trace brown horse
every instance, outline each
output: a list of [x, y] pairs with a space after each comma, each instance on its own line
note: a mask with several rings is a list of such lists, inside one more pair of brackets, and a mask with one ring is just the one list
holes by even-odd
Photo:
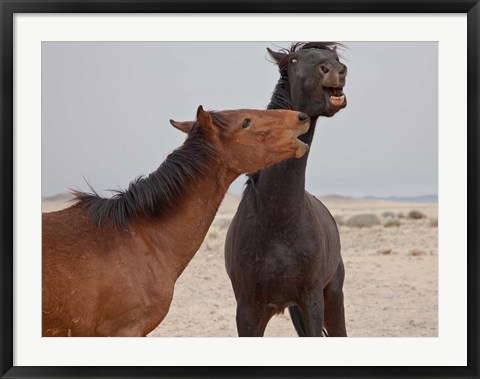
[[304, 113], [282, 110], [269, 111], [247, 110], [208, 112], [199, 107], [196, 122], [171, 122], [174, 126], [189, 134], [184, 144], [168, 156], [161, 166], [147, 177], [132, 182], [127, 190], [107, 199], [92, 193], [75, 192], [75, 204], [64, 210], [43, 215], [42, 304], [42, 336], [144, 336], [154, 329], [166, 317], [173, 295], [175, 282], [199, 248], [231, 182], [242, 173], [250, 173], [292, 157], [302, 158], [309, 146], [296, 138], [309, 130], [310, 118]]

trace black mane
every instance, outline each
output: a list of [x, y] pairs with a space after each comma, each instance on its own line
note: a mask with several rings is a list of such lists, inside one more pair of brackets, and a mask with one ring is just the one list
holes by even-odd
[[279, 52], [286, 54], [283, 58], [278, 64], [280, 73], [282, 78], [286, 79], [288, 75], [287, 66], [289, 58], [289, 54], [292, 54], [300, 50], [311, 49], [329, 50], [334, 51], [338, 47], [344, 47], [341, 43], [333, 42], [296, 42], [291, 45], [290, 49], [281, 49]]
[[[216, 153], [212, 145], [203, 138], [201, 126], [196, 122], [183, 145], [171, 153], [156, 171], [152, 173], [147, 177], [140, 177], [131, 182], [128, 188], [124, 191], [118, 191], [112, 198], [103, 198], [98, 195], [93, 188], [91, 193], [82, 192], [73, 190], [74, 203], [85, 208], [92, 221], [97, 225], [110, 223], [118, 227], [127, 227], [129, 222], [140, 216], [155, 217], [172, 208], [184, 194], [191, 183], [204, 173], [209, 163]], [[213, 119], [222, 124], [221, 116], [211, 114]]]
[[270, 102], [266, 109], [282, 109], [293, 110], [293, 106], [290, 91], [289, 82], [287, 77], [281, 77], [277, 83], [271, 97]]
[[340, 43], [336, 42], [317, 42], [313, 41], [315, 42], [300, 42], [292, 43], [291, 47], [289, 52], [291, 53], [302, 49], [312, 49], [312, 48], [316, 49], [331, 50], [336, 47], [344, 47], [344, 45]]

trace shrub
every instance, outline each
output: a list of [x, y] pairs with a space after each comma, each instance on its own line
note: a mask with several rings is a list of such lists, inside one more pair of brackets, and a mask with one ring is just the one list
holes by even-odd
[[382, 213], [382, 217], [387, 218], [394, 218], [395, 216], [395, 214], [394, 213], [390, 211], [387, 211]]
[[426, 218], [426, 215], [421, 212], [417, 210], [413, 210], [408, 213], [408, 218], [411, 219], [419, 219]]
[[380, 218], [375, 214], [360, 214], [352, 216], [347, 222], [346, 225], [350, 227], [370, 227], [376, 225], [380, 225], [381, 223]]
[[405, 218], [405, 215], [401, 212], [400, 211], [397, 215], [397, 217], [402, 219]]
[[388, 220], [384, 223], [384, 227], [397, 227], [401, 226], [401, 224], [399, 220], [394, 219], [392, 220]]

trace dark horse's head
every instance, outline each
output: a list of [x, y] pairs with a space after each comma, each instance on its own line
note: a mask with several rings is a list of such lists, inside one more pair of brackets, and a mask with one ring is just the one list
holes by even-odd
[[[347, 101], [343, 91], [347, 72], [347, 68], [339, 59], [336, 49], [340, 44], [332, 42], [301, 42], [292, 44], [291, 48], [275, 52], [267, 48], [269, 53], [278, 65], [281, 76], [277, 90], [281, 89], [283, 83], [283, 91], [275, 100], [275, 92], [272, 98], [271, 107], [288, 108], [304, 112], [314, 118], [320, 116], [332, 117], [341, 109], [346, 107]], [[274, 104], [276, 99], [279, 104]]]

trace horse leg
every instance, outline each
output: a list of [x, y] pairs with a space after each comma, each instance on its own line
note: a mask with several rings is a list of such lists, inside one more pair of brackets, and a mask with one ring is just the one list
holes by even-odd
[[299, 307], [295, 305], [296, 306], [291, 306], [288, 308], [291, 319], [297, 333], [299, 337], [306, 337], [306, 331], [305, 324], [303, 318], [302, 313]]
[[328, 332], [328, 335], [332, 337], [347, 337], [345, 322], [343, 287], [344, 277], [344, 266], [343, 261], [340, 261], [339, 265], [333, 278], [324, 290], [325, 304], [325, 326]]
[[298, 304], [302, 314], [305, 326], [305, 337], [323, 337], [324, 307], [324, 296], [322, 288], [314, 288], [308, 295], [306, 301], [302, 304]]
[[263, 337], [267, 324], [270, 319], [273, 315], [273, 311], [271, 311], [265, 308], [261, 309], [261, 308], [252, 309], [249, 305], [238, 303], [237, 308], [236, 317], [237, 329], [239, 337]]
[[[289, 307], [289, 313], [296, 331], [299, 337], [306, 337], [305, 324], [303, 320], [302, 312], [301, 311], [299, 307], [295, 305], [296, 306], [293, 306]], [[328, 337], [329, 336], [326, 329], [324, 327], [323, 332], [324, 336]]]

